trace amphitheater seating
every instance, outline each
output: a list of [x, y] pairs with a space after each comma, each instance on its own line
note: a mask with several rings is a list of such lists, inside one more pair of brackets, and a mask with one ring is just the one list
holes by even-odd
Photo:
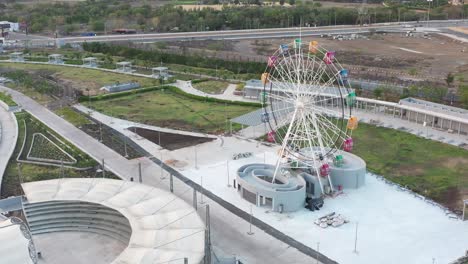
[[99, 178], [64, 178], [60, 179], [23, 183], [22, 186], [27, 202], [24, 209], [32, 234], [40, 234], [54, 232], [90, 232], [105, 235], [124, 242], [128, 245], [112, 263], [117, 264], [143, 264], [166, 263], [187, 258], [190, 263], [200, 263], [204, 255], [205, 224], [192, 206], [174, 195], [161, 189], [133, 182]]
[[32, 235], [54, 232], [65, 232], [69, 231], [88, 232], [95, 233], [108, 236], [128, 244], [131, 234], [131, 228], [127, 219], [118, 212], [110, 208], [97, 204], [79, 201], [47, 201], [49, 202], [29, 203], [25, 203], [24, 207]]

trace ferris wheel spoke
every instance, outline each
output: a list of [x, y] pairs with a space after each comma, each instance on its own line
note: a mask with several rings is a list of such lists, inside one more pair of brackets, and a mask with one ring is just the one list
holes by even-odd
[[323, 113], [327, 114], [328, 115], [332, 116], [335, 118], [339, 118], [343, 117], [343, 112], [338, 110], [341, 110], [339, 109], [335, 110], [330, 108], [326, 108], [316, 105], [311, 106], [312, 109], [313, 107], [314, 112]]
[[319, 123], [325, 128], [332, 133], [336, 135], [334, 136], [341, 138], [343, 141], [345, 138], [345, 134], [338, 125], [332, 122], [327, 118], [323, 117], [319, 117], [319, 119], [323, 122]]
[[276, 86], [272, 88], [274, 89], [276, 88], [278, 92], [283, 92], [283, 93], [286, 97], [282, 97], [285, 99], [288, 97], [291, 101], [295, 101], [296, 99], [294, 96], [294, 87], [291, 86], [293, 85], [288, 85], [288, 83], [283, 77], [283, 81], [282, 81], [278, 79], [274, 76], [270, 76], [270, 81]]
[[[332, 141], [328, 139], [330, 138], [330, 137], [326, 130], [320, 129], [324, 126], [320, 126], [321, 123], [317, 115], [311, 114], [309, 114], [304, 117], [306, 123], [311, 124], [312, 129], [317, 136], [319, 136], [318, 134], [320, 130], [320, 136], [322, 136], [322, 142], [325, 138], [326, 141], [324, 142], [327, 144], [322, 144], [326, 147], [328, 147], [331, 145], [328, 143]], [[320, 122], [315, 122], [314, 123], [314, 118]], [[319, 146], [316, 144], [312, 146]], [[316, 123], [317, 126], [314, 126], [315, 123]]]
[[268, 94], [269, 98], [274, 100], [272, 101], [274, 101], [293, 104], [296, 100], [297, 99], [293, 98], [287, 94], [289, 94], [292, 92], [288, 91], [280, 90], [279, 92], [273, 93]]
[[272, 75], [273, 80], [274, 79], [278, 81], [275, 84], [281, 87], [286, 88], [285, 90], [289, 91], [292, 93], [288, 96], [292, 97], [293, 96], [296, 89], [295, 85], [289, 81], [287, 81], [293, 78], [293, 77], [290, 73], [290, 71], [288, 71], [284, 68], [284, 64], [288, 62], [284, 61], [283, 61], [279, 63], [278, 64], [275, 68], [277, 70], [278, 74], [281, 78], [281, 80], [278, 80], [275, 75]]
[[317, 93], [315, 94], [319, 95], [326, 89], [330, 89], [335, 90], [336, 88], [338, 94], [339, 92], [341, 95], [341, 91], [337, 89], [341, 89], [338, 87], [333, 87], [331, 86], [334, 82], [336, 80], [336, 76], [340, 73], [338, 72], [335, 73], [335, 74], [330, 77], [331, 76], [326, 76], [329, 78], [325, 83], [321, 84], [317, 87]]

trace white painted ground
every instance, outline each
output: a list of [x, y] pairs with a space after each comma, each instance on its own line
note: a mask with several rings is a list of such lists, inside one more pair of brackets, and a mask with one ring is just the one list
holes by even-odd
[[410, 49], [399, 47], [395, 47], [395, 48], [405, 51], [418, 54], [422, 54], [423, 52], [418, 51]]
[[[313, 248], [317, 248], [317, 242], [321, 253], [340, 263], [372, 264], [419, 263], [432, 263], [434, 257], [436, 263], [448, 263], [463, 255], [468, 248], [468, 221], [464, 222], [450, 218], [438, 207], [432, 205], [378, 179], [374, 175], [368, 174], [365, 187], [357, 190], [345, 190], [345, 194], [334, 199], [330, 198], [326, 199], [324, 207], [319, 211], [312, 212], [305, 209], [295, 213], [283, 214], [270, 212], [265, 208], [253, 208], [254, 215], [264, 221], [301, 242]], [[227, 186], [227, 161], [221, 161], [214, 164], [200, 165], [198, 170], [193, 168], [184, 170], [183, 174], [200, 183], [203, 175], [203, 186], [228, 201], [249, 213], [251, 204], [242, 200], [235, 189]], [[338, 228], [321, 229], [313, 223], [314, 219], [331, 212], [335, 212], [344, 215], [352, 222]], [[237, 168], [244, 164], [256, 162], [263, 162], [265, 155], [261, 153], [252, 158], [234, 161], [229, 160], [230, 184], [235, 177]], [[272, 152], [268, 152], [265, 156], [268, 163], [273, 163], [277, 155]], [[354, 249], [356, 223], [358, 223], [357, 253], [353, 253]]]
[[[305, 209], [295, 213], [281, 214], [270, 212], [264, 208], [253, 207], [254, 215], [284, 233], [315, 249], [319, 241], [319, 251], [332, 259], [345, 264], [405, 264], [434, 263], [448, 263], [464, 255], [468, 247], [468, 222], [451, 219], [441, 209], [381, 181], [372, 175], [368, 175], [365, 187], [357, 190], [345, 190], [345, 194], [334, 199], [326, 199], [324, 208], [317, 212], [311, 212]], [[267, 147], [254, 141], [248, 141], [233, 137], [220, 137], [216, 140], [201, 144], [195, 147], [180, 149], [173, 151], [163, 150], [164, 160], [173, 159], [184, 161], [187, 165], [179, 169], [184, 175], [199, 183], [203, 175], [203, 186], [219, 196], [249, 213], [251, 204], [242, 199], [234, 188], [228, 186], [227, 162], [229, 159], [229, 184], [235, 177], [237, 168], [248, 163], [265, 161], [273, 165], [276, 160], [276, 148]], [[312, 221], [330, 212], [336, 212], [348, 218], [351, 222], [339, 228], [320, 229]], [[161, 151], [155, 144], [145, 140], [130, 138], [159, 158]], [[131, 134], [118, 119], [108, 120], [99, 115], [93, 113], [93, 117], [101, 119], [107, 124], [121, 131]], [[254, 152], [256, 157], [235, 161], [231, 159], [232, 155], [241, 152]], [[353, 252], [354, 248], [356, 222], [358, 226], [357, 254]]]

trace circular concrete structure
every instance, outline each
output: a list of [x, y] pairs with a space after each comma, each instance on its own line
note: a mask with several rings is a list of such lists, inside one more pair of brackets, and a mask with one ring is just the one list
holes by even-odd
[[[333, 184], [335, 191], [339, 185], [344, 189], [355, 189], [361, 187], [365, 184], [366, 164], [364, 160], [357, 156], [349, 152], [339, 151], [334, 154], [337, 155], [341, 155], [343, 159], [339, 165], [331, 161], [328, 163], [330, 167], [330, 177]], [[307, 152], [308, 148], [305, 148], [300, 150], [303, 152]], [[316, 178], [316, 175], [308, 175], [312, 176]], [[310, 179], [310, 177], [306, 177], [306, 180]]]
[[[264, 207], [279, 212], [287, 212], [296, 211], [304, 207], [306, 202], [306, 197], [316, 199], [330, 193], [330, 182], [321, 176], [317, 176], [315, 170], [299, 162], [297, 169], [282, 169], [281, 173], [277, 173], [274, 184], [272, 181], [276, 166], [262, 163], [244, 165], [238, 169], [236, 179], [237, 189], [242, 198], [260, 207]], [[341, 155], [342, 159], [340, 165], [329, 162], [330, 168], [330, 172], [329, 176], [334, 190], [355, 189], [362, 187], [365, 183], [366, 167], [366, 163], [360, 157], [348, 152], [340, 151], [335, 154]], [[300, 151], [307, 152], [307, 148]]]
[[[26, 183], [22, 185], [26, 197], [30, 205], [33, 205], [36, 221], [42, 221], [41, 233], [69, 231], [84, 231], [82, 219], [86, 218], [85, 214], [89, 214], [92, 207], [92, 216], [88, 216], [88, 225], [92, 230], [88, 232], [102, 233], [103, 235], [122, 234], [124, 241], [127, 222], [130, 229], [128, 245], [112, 263], [119, 264], [136, 264], [165, 263], [175, 260], [183, 261], [187, 257], [190, 263], [200, 263], [204, 256], [204, 246], [205, 226], [195, 209], [184, 201], [172, 194], [160, 189], [132, 182], [107, 179], [87, 179], [60, 179]], [[33, 211], [25, 208], [28, 219]], [[61, 210], [51, 210], [59, 206], [65, 208]], [[70, 211], [73, 211], [73, 215], [67, 215]], [[117, 219], [120, 214], [123, 219]]]
[[280, 173], [276, 176], [274, 184], [272, 181], [272, 177], [275, 170], [275, 166], [266, 164], [248, 164], [239, 168], [236, 176], [237, 188], [243, 198], [259, 206], [270, 208], [274, 211], [285, 212], [295, 211], [304, 207], [306, 195], [305, 185], [306, 183], [302, 176], [298, 175], [289, 177], [285, 177]]
[[342, 151], [344, 152], [339, 153], [343, 156], [343, 163], [340, 167], [333, 164], [329, 167], [331, 168], [330, 176], [335, 187], [339, 185], [344, 189], [354, 188], [358, 188], [362, 187], [365, 183], [366, 168], [366, 164], [364, 160], [357, 156], [351, 153]]

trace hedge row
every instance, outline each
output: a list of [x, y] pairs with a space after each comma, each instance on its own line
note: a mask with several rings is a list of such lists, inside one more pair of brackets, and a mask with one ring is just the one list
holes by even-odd
[[176, 87], [172, 86], [164, 85], [166, 86], [161, 86], [149, 87], [137, 89], [115, 93], [111, 93], [102, 95], [94, 96], [83, 96], [79, 97], [78, 102], [94, 101], [105, 100], [122, 97], [134, 94], [144, 93], [157, 90], [166, 89], [176, 94], [192, 99], [205, 102], [222, 103], [226, 103], [226, 104], [243, 106], [262, 107], [261, 103], [251, 102], [234, 101], [228, 100], [219, 99], [211, 97], [200, 96], [188, 93], [187, 93]]
[[115, 98], [117, 98], [130, 95], [135, 94], [148, 92], [165, 88], [165, 86], [156, 86], [152, 87], [148, 87], [130, 90], [120, 92], [104, 94], [99, 95], [95, 96], [80, 96], [78, 99], [79, 102], [90, 101], [97, 101], [110, 99]]
[[127, 59], [146, 61], [154, 65], [158, 64], [162, 61], [165, 63], [183, 65], [202, 68], [209, 68], [214, 69], [216, 68], [220, 70], [224, 69], [236, 73], [255, 73], [259, 74], [264, 72], [265, 68], [265, 62], [245, 61], [230, 61], [217, 58], [212, 58], [205, 56], [193, 54], [189, 54], [183, 55], [168, 53], [158, 50], [143, 50], [135, 48], [98, 42], [84, 43], [83, 44], [83, 49], [88, 52], [95, 53], [100, 53], [108, 55], [124, 57]]
[[0, 100], [2, 101], [10, 107], [13, 106], [17, 106], [17, 103], [12, 99], [11, 95], [3, 93], [4, 92], [0, 92]]
[[207, 78], [203, 78], [205, 79], [196, 79], [191, 81], [192, 84], [200, 83], [205, 82], [210, 80]]

